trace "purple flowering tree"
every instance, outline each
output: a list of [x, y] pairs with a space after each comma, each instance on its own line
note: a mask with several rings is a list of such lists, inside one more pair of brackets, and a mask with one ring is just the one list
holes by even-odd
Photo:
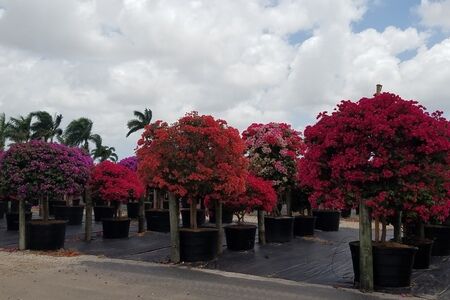
[[138, 160], [136, 156], [129, 156], [131, 157], [127, 157], [119, 161], [118, 164], [126, 167], [132, 171], [135, 172], [137, 172], [138, 162]]
[[19, 143], [11, 145], [9, 149], [4, 153], [0, 163], [0, 188], [3, 194], [10, 196], [13, 199], [29, 199], [36, 198], [44, 200], [43, 211], [43, 217], [44, 221], [48, 221], [48, 197], [62, 197], [65, 195], [71, 195], [80, 194], [83, 190], [89, 178], [91, 169], [93, 162], [89, 155], [78, 148], [72, 148], [64, 145], [39, 141], [32, 141], [27, 143]]

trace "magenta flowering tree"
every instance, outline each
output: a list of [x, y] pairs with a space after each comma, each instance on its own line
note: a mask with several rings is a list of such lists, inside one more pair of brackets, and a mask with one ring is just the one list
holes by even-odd
[[292, 129], [290, 125], [283, 123], [272, 123], [265, 124], [252, 124], [242, 133], [247, 149], [247, 154], [250, 160], [250, 170], [257, 176], [272, 182], [274, 188], [279, 195], [279, 199], [295, 185], [297, 181], [297, 166], [298, 160], [304, 150], [304, 144], [302, 140], [300, 132]]
[[[93, 162], [89, 155], [78, 148], [72, 148], [64, 145], [39, 141], [32, 141], [27, 143], [13, 144], [4, 154], [1, 160], [0, 187], [3, 193], [16, 199], [35, 198], [43, 199], [46, 203], [49, 197], [62, 197], [65, 195], [71, 195], [80, 194], [83, 190], [89, 178], [91, 169]], [[44, 205], [44, 220], [48, 220], [48, 216], [47, 205]]]
[[130, 170], [134, 172], [137, 172], [138, 164], [138, 160], [136, 156], [129, 156], [131, 157], [127, 157], [119, 161], [118, 164], [126, 167]]

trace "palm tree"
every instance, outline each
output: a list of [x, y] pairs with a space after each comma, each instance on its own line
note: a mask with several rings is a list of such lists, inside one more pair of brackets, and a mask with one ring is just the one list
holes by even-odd
[[95, 140], [95, 144], [96, 148], [91, 151], [91, 155], [95, 161], [95, 159], [97, 159], [101, 162], [109, 159], [110, 160], [114, 162], [118, 161], [118, 155], [114, 152], [116, 151], [114, 147], [111, 147], [102, 145], [102, 140], [100, 136], [98, 136]]
[[134, 116], [138, 118], [137, 119], [133, 119], [128, 121], [127, 126], [129, 130], [126, 136], [127, 137], [133, 133], [142, 129], [147, 125], [150, 124], [152, 117], [152, 112], [151, 110], [146, 108], [143, 113], [138, 111], [134, 111]]
[[62, 115], [60, 114], [53, 117], [46, 111], [37, 111], [30, 114], [38, 120], [31, 124], [31, 129], [33, 133], [31, 137], [34, 139], [41, 139], [45, 141], [50, 140], [52, 143], [55, 136], [57, 137], [61, 136], [63, 132], [61, 128], [59, 128], [62, 120]]
[[63, 135], [59, 140], [63, 143], [69, 146], [76, 147], [80, 146], [89, 152], [89, 142], [94, 142], [96, 145], [99, 141], [101, 145], [101, 137], [97, 134], [92, 134], [92, 129], [93, 123], [90, 119], [86, 118], [80, 118], [70, 122], [67, 127]]
[[10, 126], [9, 122], [6, 122], [6, 118], [4, 113], [1, 113], [0, 116], [0, 151], [3, 151], [5, 147], [7, 138], [7, 134], [9, 126]]
[[15, 143], [17, 143], [28, 142], [31, 138], [31, 128], [32, 116], [33, 115], [29, 114], [26, 116], [20, 116], [17, 118], [11, 117], [9, 122], [10, 126], [9, 124], [7, 131], [6, 130], [7, 134], [6, 134], [9, 139]]

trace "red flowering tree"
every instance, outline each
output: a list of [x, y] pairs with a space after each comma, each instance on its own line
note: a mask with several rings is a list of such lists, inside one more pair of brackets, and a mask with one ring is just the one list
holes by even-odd
[[199, 201], [219, 201], [224, 198], [230, 198], [238, 195], [244, 191], [247, 172], [247, 161], [243, 155], [245, 146], [239, 135], [239, 131], [229, 126], [226, 122], [207, 115], [200, 116], [195, 112], [187, 114], [172, 125], [159, 121], [147, 126], [138, 145], [137, 155], [139, 160], [138, 172], [146, 184], [168, 191], [178, 196], [187, 198], [191, 208], [191, 227], [196, 229], [196, 206]]
[[400, 211], [413, 212], [425, 222], [432, 216], [442, 220], [448, 216], [450, 207], [449, 186], [450, 123], [442, 117], [442, 112], [429, 113], [415, 101], [406, 101], [393, 94], [383, 93], [370, 98], [364, 98], [355, 103], [350, 101], [342, 101], [332, 114], [321, 113], [316, 124], [305, 129], [305, 139], [307, 150], [304, 157], [300, 162], [300, 183], [312, 190], [309, 198], [313, 207], [340, 208], [347, 202], [358, 204], [362, 198], [370, 208], [374, 217], [380, 217], [384, 220], [394, 216], [398, 219]]
[[245, 130], [242, 135], [247, 148], [247, 153], [250, 160], [250, 171], [260, 177], [272, 181], [273, 186], [280, 196], [297, 184], [297, 166], [298, 160], [305, 148], [300, 132], [293, 130], [290, 125], [283, 123], [256, 124], [254, 123]]
[[92, 196], [95, 198], [111, 202], [115, 204], [116, 211], [115, 215], [121, 217], [119, 206], [120, 204], [139, 199], [144, 194], [144, 188], [136, 173], [125, 166], [108, 161], [105, 161], [98, 164], [94, 167], [91, 175], [90, 184], [92, 191]]
[[273, 210], [276, 205], [277, 201], [277, 196], [275, 191], [272, 186], [272, 182], [263, 179], [255, 176], [253, 174], [249, 174], [247, 178], [246, 185], [246, 191], [237, 197], [231, 198], [224, 202], [224, 205], [231, 208], [235, 213], [238, 218], [238, 223], [243, 223], [245, 214], [253, 211], [259, 209], [269, 212]]

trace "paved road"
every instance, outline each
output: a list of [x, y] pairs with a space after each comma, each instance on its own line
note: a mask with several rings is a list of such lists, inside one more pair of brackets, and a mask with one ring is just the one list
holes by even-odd
[[98, 300], [131, 299], [255, 299], [333, 299], [337, 300], [378, 299], [397, 299], [397, 297], [383, 294], [365, 295], [353, 290], [336, 289], [332, 287], [298, 283], [280, 279], [270, 279], [239, 274], [208, 270], [197, 270], [174, 266], [162, 265], [144, 262], [137, 262], [88, 256], [73, 257], [69, 258], [37, 255], [26, 253], [10, 253], [0, 252], [0, 299], [30, 299], [37, 300], [44, 299], [49, 300], [54, 299], [79, 300], [94, 299]]

